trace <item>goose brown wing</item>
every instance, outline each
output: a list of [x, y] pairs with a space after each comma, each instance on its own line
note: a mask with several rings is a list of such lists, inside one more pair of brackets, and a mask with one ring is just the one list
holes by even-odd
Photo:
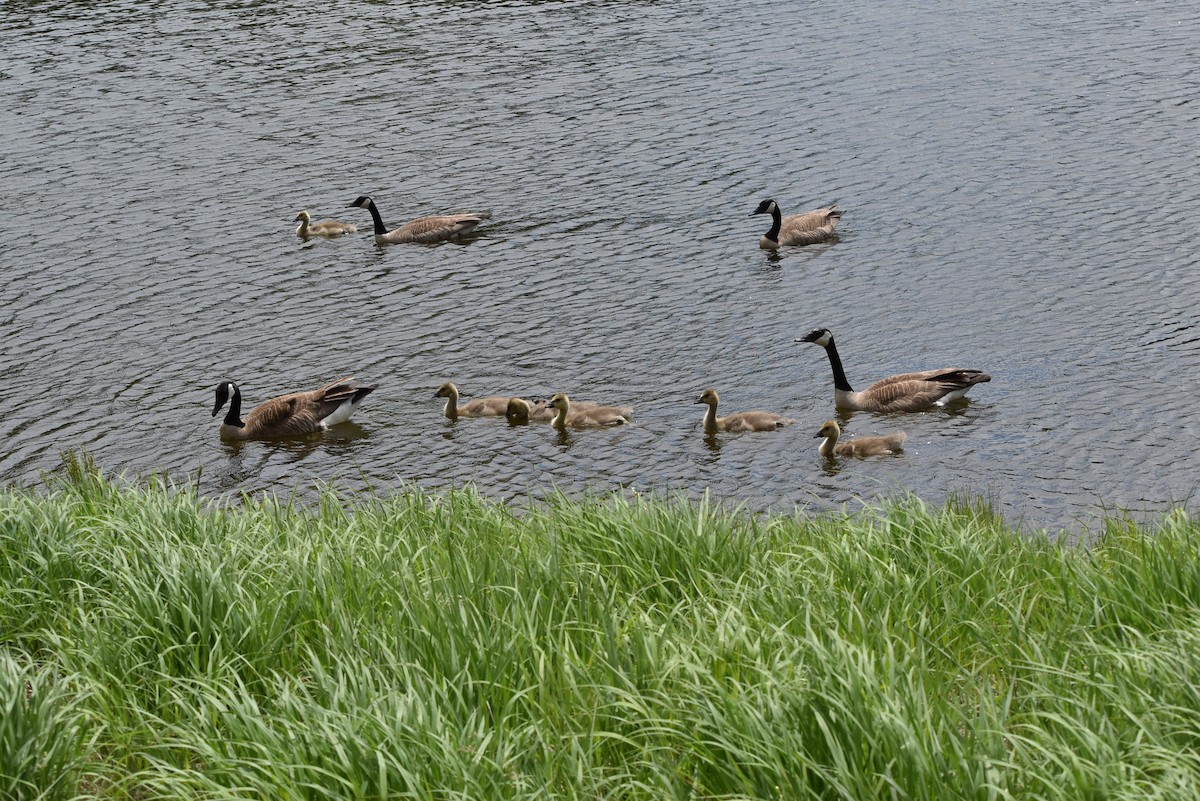
[[345, 377], [316, 390], [293, 393], [265, 401], [248, 414], [244, 420], [247, 430], [258, 436], [287, 436], [313, 432], [320, 429], [322, 420], [331, 414], [346, 401], [357, 401], [372, 391], [375, 387], [360, 387], [355, 384], [352, 377]]
[[309, 393], [297, 393], [271, 399], [259, 405], [244, 418], [245, 430], [253, 436], [288, 436], [314, 432], [320, 428], [320, 404], [314, 402]]
[[913, 381], [926, 381], [949, 385], [951, 389], [968, 387], [978, 383], [991, 381], [990, 375], [974, 369], [953, 368], [949, 369], [930, 370], [894, 375], [878, 380], [868, 388], [866, 392], [874, 392], [876, 388], [896, 383], [903, 383]]
[[842, 214], [837, 205], [783, 218], [779, 237], [780, 243], [797, 245], [818, 243], [832, 236]]
[[877, 406], [875, 410], [887, 412], [918, 411], [931, 407], [946, 395], [957, 390], [961, 390], [982, 382], [990, 381], [990, 376], [977, 370], [937, 370], [893, 376], [880, 380], [861, 393], [870, 398]]
[[468, 213], [466, 214], [426, 216], [409, 222], [387, 235], [389, 239], [399, 242], [434, 243], [448, 239], [456, 235], [470, 230], [489, 217], [491, 213]]
[[356, 383], [352, 377], [345, 377], [314, 391], [302, 393], [295, 393], [297, 397], [303, 398], [306, 407], [310, 406], [315, 409], [319, 421], [330, 415], [347, 401], [357, 404], [376, 388], [372, 386], [363, 386]]
[[919, 411], [930, 407], [943, 397], [956, 389], [956, 386], [919, 378], [911, 378], [906, 380], [886, 380], [871, 386], [862, 394], [870, 397], [875, 411], [892, 412]]

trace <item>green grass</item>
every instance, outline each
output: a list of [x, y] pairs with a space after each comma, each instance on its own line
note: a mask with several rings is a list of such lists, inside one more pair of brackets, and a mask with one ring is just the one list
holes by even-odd
[[910, 497], [851, 514], [754, 516], [712, 504], [605, 498], [508, 508], [466, 490], [346, 499], [330, 493], [311, 506], [250, 498], [237, 505], [207, 501], [155, 478], [135, 487], [104, 479], [85, 461], [72, 459], [46, 490], [0, 492], [0, 798], [231, 799], [1097, 799], [1200, 798], [1200, 525], [1177, 509], [1151, 527], [1115, 517], [1087, 548], [1012, 531], [982, 503], [953, 502], [935, 510]]

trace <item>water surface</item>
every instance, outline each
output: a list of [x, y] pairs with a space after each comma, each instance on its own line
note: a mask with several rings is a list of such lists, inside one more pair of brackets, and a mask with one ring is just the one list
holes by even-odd
[[[741, 3], [337, 3], [327, 11], [296, 3], [8, 3], [0, 20], [0, 183], [4, 188], [0, 366], [8, 387], [0, 479], [30, 484], [68, 448], [86, 448], [106, 470], [199, 477], [205, 492], [292, 491], [328, 482], [350, 489], [472, 484], [505, 500], [613, 488], [744, 502], [751, 509], [831, 508], [907, 488], [933, 501], [960, 490], [988, 495], [1013, 522], [1071, 529], [1111, 506], [1151, 512], [1193, 499], [1200, 470], [1195, 389], [1200, 367], [1196, 227], [1200, 212], [1198, 21], [1181, 6], [981, 3], [948, 8], [765, 1]], [[857, 388], [893, 372], [963, 365], [993, 374], [964, 405], [908, 416], [849, 415], [846, 435], [908, 431], [904, 456], [827, 465], [811, 436], [833, 412], [830, 369], [820, 348], [792, 341], [817, 326], [831, 328]], [[299, 442], [226, 445], [217, 438], [211, 391], [220, 379], [239, 380], [249, 403], [351, 374], [380, 386], [351, 426]], [[635, 426], [566, 434], [491, 420], [445, 421], [433, 393], [445, 379], [476, 395], [554, 393], [637, 406]], [[495, 219], [463, 244], [377, 247], [365, 212], [345, 206], [370, 193], [393, 225], [422, 213], [491, 209]], [[756, 247], [766, 223], [748, 213], [767, 196], [791, 213], [837, 201], [846, 211], [838, 242], [770, 254]], [[770, 408], [800, 421], [779, 434], [703, 436], [696, 396], [708, 385], [721, 391], [723, 410]], [[335, 241], [299, 241], [291, 221], [298, 209], [358, 223], [363, 232]]]

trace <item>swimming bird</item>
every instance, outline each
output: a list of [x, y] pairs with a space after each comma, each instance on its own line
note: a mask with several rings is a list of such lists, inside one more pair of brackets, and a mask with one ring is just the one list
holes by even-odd
[[[531, 402], [523, 398], [515, 397], [510, 399], [504, 415], [513, 423], [549, 422], [557, 415], [557, 410], [548, 406], [546, 400], [539, 400]], [[570, 400], [570, 407], [572, 411], [578, 412], [598, 408], [599, 404], [593, 402]], [[619, 408], [618, 410], [632, 415], [632, 408]]]
[[527, 424], [531, 422], [550, 422], [557, 413], [555, 409], [549, 408], [543, 400], [532, 403], [520, 397], [514, 397], [509, 399], [505, 412], [506, 417], [510, 423], [519, 424]]
[[820, 455], [828, 458], [836, 455], [843, 456], [866, 457], [900, 452], [907, 436], [904, 431], [886, 435], [858, 437], [851, 441], [838, 444], [841, 431], [836, 420], [830, 419], [824, 423], [814, 438], [825, 437], [819, 448]]
[[709, 405], [703, 421], [704, 429], [707, 433], [714, 433], [718, 431], [738, 432], [761, 431], [773, 431], [796, 422], [773, 412], [756, 410], [736, 413], [723, 417], [716, 416], [720, 397], [715, 389], [710, 388], [704, 390], [695, 403]]
[[784, 245], [804, 245], [822, 242], [833, 238], [837, 225], [844, 213], [836, 204], [795, 215], [783, 217], [776, 200], [762, 200], [750, 216], [761, 214], [772, 214], [773, 224], [760, 240], [760, 248], [774, 249]]
[[412, 220], [397, 228], [389, 231], [384, 224], [380, 214], [373, 201], [369, 196], [360, 196], [349, 206], [367, 209], [373, 217], [375, 240], [379, 243], [434, 243], [451, 239], [474, 228], [483, 221], [491, 217], [491, 211], [425, 216]]
[[825, 349], [832, 369], [835, 388], [835, 405], [840, 408], [880, 412], [906, 412], [919, 411], [942, 405], [962, 397], [974, 386], [991, 380], [991, 376], [979, 370], [956, 368], [924, 371], [894, 375], [880, 380], [862, 391], [854, 391], [847, 380], [831, 331], [821, 327], [795, 341], [816, 343]]
[[215, 417], [227, 401], [231, 405], [220, 427], [221, 436], [226, 439], [243, 440], [294, 436], [312, 433], [349, 420], [364, 398], [377, 387], [356, 385], [352, 377], [345, 377], [316, 390], [292, 393], [266, 400], [241, 419], [241, 397], [240, 387], [232, 381], [223, 381], [215, 387], [215, 405], [211, 416]]
[[580, 408], [571, 404], [568, 395], [559, 392], [551, 398], [547, 406], [558, 411], [550, 423], [555, 427], [561, 429], [567, 426], [578, 428], [607, 426], [624, 424], [632, 421], [632, 408], [596, 405], [592, 404], [589, 408]]
[[355, 225], [327, 219], [313, 224], [308, 210], [301, 210], [297, 215], [294, 221], [301, 222], [296, 231], [297, 236], [303, 238], [318, 237], [331, 238], [358, 231]]
[[448, 398], [442, 412], [447, 418], [466, 417], [501, 416], [505, 415], [510, 398], [506, 396], [502, 397], [497, 396], [473, 399], [463, 404], [459, 405], [459, 390], [453, 382], [445, 382], [435, 393], [434, 398]]

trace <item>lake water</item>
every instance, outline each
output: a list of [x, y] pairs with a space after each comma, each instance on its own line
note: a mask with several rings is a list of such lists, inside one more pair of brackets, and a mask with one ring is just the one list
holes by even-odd
[[[0, 481], [31, 485], [70, 448], [87, 450], [106, 471], [197, 478], [206, 493], [467, 485], [504, 500], [610, 489], [712, 498], [757, 509], [828, 509], [908, 489], [935, 503], [955, 491], [989, 496], [1011, 521], [1030, 527], [1084, 529], [1106, 508], [1154, 514], [1177, 502], [1196, 508], [1200, 471], [1198, 222], [1200, 218], [1200, 19], [1184, 5], [1161, 3], [841, 3], [751, 2], [73, 3], [8, 3], [0, 20], [0, 160], [2, 265], [0, 366], [6, 385]], [[830, 370], [821, 348], [793, 341], [815, 327], [831, 328], [856, 389], [893, 372], [955, 366], [984, 369], [994, 377], [950, 409], [896, 416], [848, 415], [847, 436], [907, 430], [904, 455], [826, 465], [812, 435], [834, 411]], [[238, 380], [249, 404], [349, 374], [379, 386], [352, 423], [309, 440], [225, 445], [210, 414], [217, 381]], [[510, 427], [501, 419], [445, 420], [433, 391], [448, 379], [472, 395], [569, 393], [576, 398], [635, 405], [636, 425], [560, 435], [545, 426]], [[495, 218], [463, 244], [376, 246], [365, 211], [345, 207], [370, 193], [391, 225], [428, 212], [491, 209]], [[846, 211], [835, 243], [767, 253], [756, 246], [768, 223], [748, 213], [769, 196], [789, 214], [837, 201]], [[722, 412], [766, 407], [799, 421], [781, 433], [704, 436], [695, 397], [708, 385], [722, 392]], [[292, 220], [298, 209], [359, 224], [361, 232], [335, 241], [299, 241]]]

